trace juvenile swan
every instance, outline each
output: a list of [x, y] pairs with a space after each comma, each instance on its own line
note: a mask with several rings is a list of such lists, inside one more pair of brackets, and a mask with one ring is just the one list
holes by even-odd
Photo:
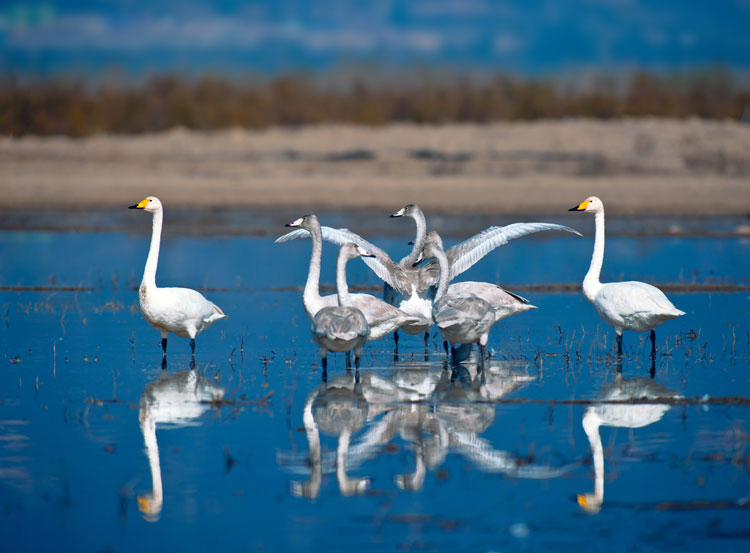
[[614, 328], [617, 336], [618, 354], [622, 355], [622, 330], [649, 331], [652, 347], [651, 356], [654, 357], [656, 352], [654, 328], [668, 320], [684, 315], [683, 311], [677, 309], [659, 289], [651, 285], [637, 281], [606, 283], [600, 283], [600, 274], [603, 261], [605, 237], [605, 217], [603, 203], [598, 197], [592, 196], [568, 211], [583, 211], [595, 214], [595, 242], [590, 267], [583, 281], [583, 293], [587, 300], [593, 304], [598, 314], [606, 323]]
[[[323, 240], [320, 223], [315, 215], [307, 215], [285, 225], [289, 227], [300, 227], [307, 235], [312, 237], [312, 251], [307, 280], [303, 295], [303, 303], [308, 316], [312, 319], [321, 308], [328, 306], [338, 306], [338, 299], [336, 294], [321, 297], [319, 291], [319, 283], [322, 253], [322, 244]], [[351, 294], [350, 297], [355, 307], [362, 311], [366, 318], [370, 328], [369, 341], [376, 340], [394, 331], [404, 324], [416, 323], [422, 319], [409, 315], [380, 299], [368, 294]], [[366, 247], [362, 246], [365, 250], [369, 251]], [[362, 260], [372, 259], [368, 257]]]
[[[387, 253], [355, 233], [345, 228], [338, 229], [322, 226], [320, 235], [322, 239], [341, 245], [347, 242], [354, 242], [373, 254], [374, 258], [363, 259], [373, 272], [396, 292], [394, 304], [405, 313], [422, 319], [418, 324], [404, 324], [399, 327], [409, 334], [418, 334], [429, 331], [433, 292], [438, 283], [438, 263], [428, 263], [417, 270], [393, 261]], [[496, 226], [490, 227], [445, 251], [448, 261], [448, 283], [461, 274], [494, 249], [522, 236], [546, 230], [557, 230], [569, 232], [581, 236], [578, 232], [568, 227], [550, 223], [516, 223], [500, 227]], [[422, 223], [424, 216], [415, 204], [411, 209], [403, 208], [404, 214], [414, 217], [417, 222], [417, 235], [415, 247], [409, 257], [414, 254], [424, 231]], [[303, 228], [288, 233], [277, 238], [276, 242], [284, 242], [294, 239], [311, 237], [311, 232]], [[400, 210], [393, 215], [400, 214]]]
[[337, 275], [338, 307], [323, 307], [314, 316], [311, 329], [314, 340], [318, 346], [322, 361], [323, 370], [327, 370], [327, 355], [329, 351], [338, 352], [345, 352], [354, 351], [355, 361], [355, 367], [359, 369], [359, 363], [363, 348], [367, 340], [369, 332], [369, 325], [362, 311], [353, 306], [346, 282], [346, 263], [351, 259], [361, 256], [365, 257], [371, 255], [355, 244], [349, 243], [341, 247], [337, 263]]
[[[433, 319], [438, 328], [445, 343], [449, 341], [453, 344], [470, 344], [477, 341], [479, 345], [480, 365], [484, 358], [484, 348], [487, 343], [489, 332], [495, 321], [495, 311], [487, 301], [475, 296], [459, 296], [450, 293], [448, 284], [449, 280], [449, 263], [442, 246], [442, 241], [437, 233], [431, 231], [428, 235], [423, 252], [424, 259], [433, 257], [437, 260], [440, 272], [438, 286], [432, 308]], [[453, 358], [454, 364], [458, 361], [454, 347], [453, 352]]]
[[163, 206], [158, 198], [149, 196], [137, 204], [128, 207], [131, 209], [140, 209], [153, 214], [153, 226], [150, 247], [139, 291], [139, 301], [141, 313], [148, 323], [160, 332], [162, 337], [163, 367], [166, 366], [167, 337], [170, 332], [184, 338], [190, 338], [191, 352], [195, 354], [195, 337], [215, 322], [227, 317], [219, 307], [195, 290], [175, 287], [158, 288], [155, 281], [160, 245], [160, 241], [163, 219]]

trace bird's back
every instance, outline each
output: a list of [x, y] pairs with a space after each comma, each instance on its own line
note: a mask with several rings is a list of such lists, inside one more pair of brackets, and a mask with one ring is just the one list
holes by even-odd
[[336, 307], [326, 307], [320, 310], [315, 316], [312, 323], [312, 330], [314, 337], [325, 338], [331, 340], [342, 340], [347, 341], [354, 340], [359, 337], [367, 336], [369, 327], [367, 321], [362, 313], [359, 309], [352, 307], [338, 306]]

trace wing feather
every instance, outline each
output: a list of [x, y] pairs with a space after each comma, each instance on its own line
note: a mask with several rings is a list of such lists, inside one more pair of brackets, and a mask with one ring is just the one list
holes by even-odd
[[511, 240], [530, 234], [542, 231], [553, 230], [565, 231], [581, 236], [579, 232], [569, 227], [551, 223], [515, 223], [505, 226], [496, 226], [490, 227], [445, 251], [450, 264], [450, 276], [451, 280], [465, 271], [494, 249], [507, 243]]
[[[352, 242], [365, 249], [376, 257], [363, 257], [362, 259], [373, 272], [382, 280], [402, 294], [411, 294], [410, 280], [404, 269], [391, 260], [390, 256], [383, 250], [357, 234], [345, 228], [333, 228], [321, 225], [321, 231], [323, 239], [340, 246]], [[305, 229], [296, 229], [277, 238], [274, 243], [281, 243], [300, 238], [310, 238], [310, 232]]]

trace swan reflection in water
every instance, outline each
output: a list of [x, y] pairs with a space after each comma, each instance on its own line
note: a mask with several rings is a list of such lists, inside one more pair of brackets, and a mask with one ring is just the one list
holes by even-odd
[[140, 427], [144, 438], [145, 449], [149, 462], [152, 479], [152, 493], [139, 495], [137, 499], [139, 510], [147, 521], [155, 521], [159, 519], [163, 503], [162, 481], [159, 452], [156, 434], [157, 423], [161, 429], [177, 428], [200, 425], [198, 418], [210, 408], [210, 402], [221, 399], [224, 393], [223, 389], [212, 384], [194, 370], [184, 370], [170, 376], [165, 370], [152, 382], [146, 386], [141, 395], [139, 414]]
[[[594, 470], [594, 493], [578, 494], [577, 499], [578, 503], [585, 511], [594, 514], [601, 510], [604, 496], [604, 456], [599, 426], [606, 426], [628, 428], [641, 428], [659, 421], [672, 406], [668, 404], [646, 403], [642, 404], [603, 404], [594, 404], [587, 408], [583, 416], [582, 424], [591, 446]], [[653, 380], [641, 377], [629, 379], [623, 378], [619, 372], [615, 381], [604, 387], [598, 394], [600, 399], [609, 400], [653, 399], [664, 398], [680, 398], [680, 394], [669, 390]]]
[[[398, 436], [412, 445], [416, 460], [414, 471], [393, 476], [395, 484], [402, 490], [418, 490], [422, 488], [428, 470], [435, 470], [443, 463], [448, 453], [460, 453], [484, 471], [502, 473], [520, 478], [555, 478], [573, 469], [573, 465], [558, 467], [527, 464], [514, 454], [496, 449], [478, 434], [485, 431], [494, 421], [495, 407], [491, 402], [535, 379], [507, 362], [491, 361], [481, 371], [475, 361], [459, 366], [437, 368], [425, 365], [400, 368], [387, 373], [368, 371], [349, 373], [330, 382], [324, 382], [310, 394], [305, 404], [303, 419], [309, 445], [309, 456], [279, 452], [277, 458], [278, 463], [294, 474], [311, 474], [307, 482], [292, 482], [292, 494], [315, 499], [320, 491], [323, 474], [335, 473], [340, 491], [344, 496], [364, 491], [371, 481], [367, 478], [351, 478], [346, 475], [383, 453], [391, 440]], [[324, 454], [321, 450], [320, 431], [339, 436], [336, 453]], [[353, 442], [350, 437], [366, 424], [367, 428]]]

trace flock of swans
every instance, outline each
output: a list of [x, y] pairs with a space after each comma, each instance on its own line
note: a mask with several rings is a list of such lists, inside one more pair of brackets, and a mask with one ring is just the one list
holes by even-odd
[[[478, 435], [492, 423], [495, 410], [490, 402], [523, 385], [530, 377], [503, 367], [501, 362], [486, 362], [485, 348], [492, 325], [506, 317], [536, 308], [525, 299], [488, 282], [451, 282], [494, 249], [515, 238], [541, 231], [555, 230], [581, 235], [570, 227], [548, 223], [521, 223], [489, 228], [446, 250], [438, 233], [428, 230], [423, 212], [412, 203], [390, 216], [414, 218], [417, 230], [410, 255], [395, 263], [386, 252], [349, 230], [322, 226], [315, 215], [307, 215], [285, 225], [295, 229], [277, 238], [276, 243], [310, 237], [313, 250], [302, 300], [322, 361], [322, 382], [306, 399], [302, 419], [310, 448], [307, 456], [279, 454], [278, 462], [297, 474], [309, 474], [309, 480], [291, 484], [294, 495], [317, 497], [324, 473], [335, 472], [341, 494], [358, 494], [369, 487], [369, 478], [352, 478], [346, 473], [379, 453], [396, 434], [421, 436], [413, 442], [416, 455], [415, 472], [394, 476], [394, 482], [403, 490], [420, 490], [427, 470], [439, 466], [449, 451], [465, 455], [484, 471], [498, 472], [520, 478], [555, 478], [568, 472], [573, 466], [526, 465], [510, 452], [498, 450]], [[591, 197], [569, 210], [595, 214], [594, 253], [583, 283], [583, 294], [617, 335], [618, 353], [622, 355], [622, 331], [651, 331], [652, 359], [655, 355], [655, 326], [683, 314], [656, 287], [640, 282], [600, 283], [604, 249], [604, 208], [600, 199]], [[139, 418], [152, 475], [152, 492], [138, 497], [138, 508], [148, 520], [158, 520], [163, 504], [162, 479], [156, 435], [157, 424], [178, 427], [191, 424], [225, 392], [194, 371], [183, 371], [173, 375], [165, 372], [143, 391]], [[147, 211], [154, 217], [151, 242], [139, 294], [141, 314], [162, 336], [162, 365], [165, 369], [168, 333], [190, 339], [191, 352], [195, 354], [195, 336], [226, 316], [220, 308], [193, 289], [156, 287], [156, 275], [164, 210], [158, 198], [150, 196], [129, 208]], [[393, 333], [397, 351], [399, 331], [415, 335], [425, 333], [425, 345], [432, 325], [437, 327], [452, 362], [450, 370], [436, 371], [426, 368], [395, 369], [389, 378], [377, 371], [348, 373], [329, 382], [326, 373], [328, 352], [347, 352], [353, 351], [358, 370], [364, 344]], [[668, 404], [592, 404], [583, 415], [583, 427], [590, 442], [594, 469], [594, 492], [576, 496], [580, 506], [588, 512], [599, 512], [604, 498], [604, 461], [599, 426], [638, 428], [658, 421], [669, 408]], [[625, 379], [620, 375], [598, 394], [603, 400], [680, 397], [647, 378]], [[384, 282], [383, 298], [348, 291], [346, 263], [360, 257]], [[337, 293], [321, 297], [319, 287], [323, 240], [340, 245], [336, 275]], [[335, 455], [325, 455], [321, 450], [320, 432], [339, 436]], [[353, 435], [370, 421], [368, 430], [353, 442]], [[471, 352], [472, 343], [480, 345], [475, 358]]]
[[[358, 369], [364, 344], [393, 332], [397, 352], [399, 330], [412, 334], [424, 334], [426, 346], [431, 326], [437, 326], [445, 349], [455, 364], [465, 358], [473, 342], [478, 344], [482, 364], [490, 331], [494, 324], [506, 317], [536, 308], [525, 299], [488, 282], [451, 282], [494, 249], [515, 238], [542, 231], [564, 231], [580, 236], [579, 232], [566, 226], [549, 223], [516, 223], [500, 227], [493, 226], [446, 250], [436, 231], [428, 231], [425, 217], [418, 205], [410, 204], [394, 213], [390, 217], [411, 217], [416, 222], [416, 235], [411, 253], [396, 264], [384, 250], [347, 229], [322, 226], [315, 215], [307, 215], [285, 225], [296, 229], [278, 237], [277, 242], [309, 237], [312, 242], [312, 253], [303, 296], [304, 309], [312, 321], [312, 335], [326, 370], [328, 352], [346, 352], [349, 367], [349, 352], [353, 351]], [[639, 281], [600, 283], [604, 252], [604, 205], [598, 197], [591, 197], [569, 210], [595, 214], [595, 241], [591, 264], [583, 282], [583, 293], [602, 319], [616, 331], [618, 354], [622, 355], [622, 330], [650, 331], [652, 360], [656, 354], [655, 327], [670, 319], [683, 315], [658, 288]], [[151, 242], [139, 293], [140, 310], [147, 322], [162, 334], [162, 364], [165, 368], [168, 333], [190, 339], [191, 352], [195, 354], [195, 336], [226, 316], [221, 309], [198, 292], [187, 288], [157, 288], [156, 275], [163, 218], [163, 206], [158, 198], [150, 196], [129, 208], [144, 210], [154, 215]], [[346, 262], [357, 257], [361, 258], [384, 283], [383, 300], [367, 293], [349, 294], [346, 276]], [[341, 246], [337, 264], [337, 294], [320, 296], [319, 283], [324, 239]]]

